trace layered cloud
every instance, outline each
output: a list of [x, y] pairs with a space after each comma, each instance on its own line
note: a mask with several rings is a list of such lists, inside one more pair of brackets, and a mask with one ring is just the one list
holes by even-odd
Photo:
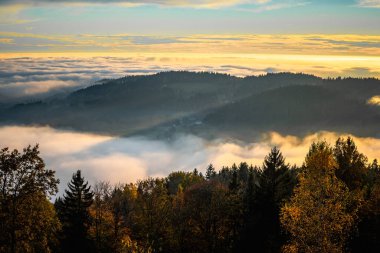
[[[151, 176], [165, 176], [172, 171], [181, 170], [190, 171], [196, 168], [203, 172], [208, 164], [212, 163], [219, 169], [224, 166], [245, 161], [250, 164], [260, 166], [264, 158], [273, 146], [280, 147], [288, 163], [301, 165], [311, 143], [318, 140], [325, 140], [333, 144], [340, 135], [336, 133], [324, 132], [314, 134], [301, 138], [290, 136], [283, 136], [277, 133], [266, 133], [260, 141], [247, 144], [222, 140], [207, 141], [195, 136], [181, 136], [170, 142], [147, 139], [143, 137], [119, 138], [58, 130], [47, 127], [35, 127], [7, 126], [0, 128], [1, 147], [6, 147], [21, 149], [28, 145], [40, 144], [41, 155], [44, 159], [48, 167], [57, 171], [57, 177], [61, 179], [60, 191], [64, 189], [73, 172], [78, 169], [82, 170], [85, 177], [92, 183], [101, 180], [110, 182], [114, 184], [121, 182], [131, 182]], [[380, 139], [353, 137], [360, 151], [367, 155], [371, 161], [380, 155]]]
[[367, 103], [371, 105], [375, 105], [380, 106], [380, 96], [374, 96], [370, 98], [367, 102]]
[[373, 8], [380, 8], [380, 0], [358, 0], [358, 5], [362, 7]]
[[[7, 102], [12, 99], [16, 101], [45, 98], [50, 95], [61, 94], [66, 94], [80, 88], [96, 84], [98, 80], [117, 78], [129, 75], [153, 74], [158, 72], [174, 70], [204, 71], [225, 73], [238, 76], [257, 75], [276, 72], [302, 72], [325, 77], [350, 76], [357, 77], [375, 77], [380, 78], [380, 57], [351, 56], [305, 55], [259, 54], [191, 53], [145, 53], [123, 54], [118, 53], [78, 54], [60, 53], [62, 54], [7, 54], [0, 58], [0, 103]], [[243, 38], [237, 37], [202, 37], [202, 41], [222, 41], [222, 44], [232, 42], [238, 43]], [[3, 97], [8, 97], [7, 101]]]
[[74, 3], [87, 4], [125, 4], [129, 6], [131, 5], [150, 4], [166, 6], [176, 6], [206, 8], [214, 8], [219, 7], [232, 6], [242, 4], [264, 4], [269, 2], [272, 0], [183, 0], [179, 1], [173, 0], [31, 0], [33, 1], [25, 0], [4, 0], [0, 2], [3, 4], [16, 4], [14, 3], [23, 4], [28, 4], [33, 3], [37, 4], [60, 3], [70, 4]]
[[187, 53], [250, 54], [254, 53], [285, 54], [340, 55], [380, 56], [380, 35], [325, 35], [321, 34], [317, 35], [267, 35], [263, 34], [259, 35], [236, 34], [232, 35], [219, 35], [215, 34], [211, 35], [206, 34], [198, 35], [167, 36], [149, 35], [118, 34], [104, 35], [85, 34], [67, 35], [51, 35], [27, 33], [5, 32], [0, 32], [0, 41], [3, 52], [99, 52], [120, 53], [125, 52], [154, 53]]

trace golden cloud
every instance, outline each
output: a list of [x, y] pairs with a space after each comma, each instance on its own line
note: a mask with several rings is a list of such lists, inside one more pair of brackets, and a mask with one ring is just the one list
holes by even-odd
[[371, 105], [376, 105], [380, 106], [380, 96], [374, 96], [368, 100], [367, 103]]

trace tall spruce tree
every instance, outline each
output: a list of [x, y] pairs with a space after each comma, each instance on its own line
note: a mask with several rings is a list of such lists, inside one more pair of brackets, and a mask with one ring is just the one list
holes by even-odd
[[214, 166], [211, 164], [210, 163], [206, 170], [205, 178], [208, 180], [210, 180], [216, 177], [216, 172]]
[[366, 156], [359, 152], [355, 143], [351, 137], [346, 138], [348, 139], [339, 138], [336, 142], [333, 152], [334, 157], [337, 163], [336, 176], [346, 184], [350, 190], [350, 191], [362, 189], [364, 185], [364, 181], [368, 170], [367, 162], [368, 160]]
[[277, 147], [274, 147], [265, 158], [261, 171], [258, 176], [258, 184], [256, 188], [253, 207], [253, 214], [256, 220], [253, 224], [255, 228], [250, 242], [254, 242], [259, 252], [279, 252], [282, 243], [284, 239], [281, 233], [279, 217], [280, 209], [284, 201], [290, 197], [294, 183], [294, 178], [288, 164], [286, 164], [283, 155]]
[[69, 184], [62, 201], [55, 203], [63, 224], [63, 247], [65, 252], [88, 252], [92, 250], [92, 246], [88, 237], [88, 231], [91, 221], [89, 209], [93, 201], [93, 193], [91, 188], [81, 175], [81, 171], [79, 169], [73, 176], [71, 181]]

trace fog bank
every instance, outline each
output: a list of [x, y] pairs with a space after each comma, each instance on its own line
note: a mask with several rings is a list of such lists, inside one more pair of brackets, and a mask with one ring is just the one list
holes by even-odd
[[[330, 132], [320, 132], [301, 138], [293, 136], [286, 136], [273, 132], [264, 134], [259, 142], [253, 142], [248, 144], [222, 140], [208, 141], [193, 135], [179, 136], [173, 141], [169, 142], [149, 139], [142, 137], [136, 137], [122, 138], [59, 130], [48, 127], [5, 126], [0, 128], [0, 144], [1, 148], [5, 147], [21, 149], [26, 146], [39, 143], [41, 154], [46, 163], [47, 167], [56, 170], [56, 176], [61, 179], [60, 192], [64, 189], [75, 170], [81, 169], [86, 179], [91, 183], [101, 180], [109, 181], [114, 184], [118, 183], [133, 182], [148, 177], [165, 176], [173, 171], [182, 170], [189, 171], [196, 168], [203, 173], [208, 164], [212, 163], [217, 169], [235, 163], [246, 162], [253, 165], [261, 165], [264, 158], [274, 145], [280, 148], [288, 163], [301, 165], [311, 143], [318, 140], [325, 140], [333, 144], [339, 136], [347, 136], [347, 134], [341, 134]], [[380, 139], [372, 138], [361, 138], [353, 136], [360, 152], [368, 156], [369, 160], [380, 157]]]

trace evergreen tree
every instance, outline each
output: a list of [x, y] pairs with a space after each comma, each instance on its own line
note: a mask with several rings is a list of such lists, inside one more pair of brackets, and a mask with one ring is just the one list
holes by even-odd
[[237, 192], [239, 186], [238, 177], [238, 169], [236, 165], [237, 164], [233, 164], [231, 170], [231, 178], [229, 184], [229, 190], [236, 193], [236, 190]]
[[254, 212], [255, 210], [255, 205], [256, 183], [258, 172], [257, 166], [256, 168], [250, 167], [248, 173], [248, 178], [244, 188], [242, 192], [242, 208], [243, 206], [242, 215], [242, 220], [241, 225], [238, 229], [240, 230], [235, 242], [234, 243], [234, 252], [245, 252], [250, 247], [253, 233], [254, 233], [256, 228]]
[[93, 193], [90, 186], [88, 186], [88, 182], [85, 183], [80, 170], [78, 170], [73, 176], [71, 181], [68, 185], [68, 189], [65, 190], [65, 194], [62, 201], [57, 202], [56, 205], [63, 224], [63, 247], [65, 252], [87, 252], [92, 249], [90, 241], [88, 238], [88, 231], [91, 221], [89, 209], [93, 201]]
[[285, 162], [283, 155], [277, 147], [273, 147], [269, 155], [265, 157], [262, 169], [258, 177], [258, 184], [256, 188], [253, 207], [253, 216], [255, 217], [255, 221], [253, 222], [254, 232], [249, 242], [254, 242], [259, 252], [279, 252], [281, 245], [284, 240], [283, 236], [281, 233], [279, 217], [280, 209], [284, 201], [290, 197], [294, 183], [293, 177], [288, 165]]
[[348, 187], [351, 191], [354, 190], [361, 189], [364, 185], [364, 180], [367, 173], [367, 157], [358, 151], [357, 147], [355, 143], [352, 138], [348, 137], [346, 140], [343, 138], [339, 138], [336, 142], [335, 147], [333, 151], [334, 157], [337, 163], [336, 176], [344, 182]]
[[356, 232], [356, 237], [354, 237], [351, 243], [350, 248], [352, 252], [380, 252], [380, 242], [379, 238], [380, 232], [380, 167], [376, 159], [368, 166], [368, 174], [366, 180], [366, 185], [364, 189], [364, 202], [360, 209], [360, 219], [358, 225], [358, 229]]
[[211, 164], [207, 167], [205, 176], [207, 180], [211, 180], [212, 179], [216, 176], [216, 172], [214, 166]]

